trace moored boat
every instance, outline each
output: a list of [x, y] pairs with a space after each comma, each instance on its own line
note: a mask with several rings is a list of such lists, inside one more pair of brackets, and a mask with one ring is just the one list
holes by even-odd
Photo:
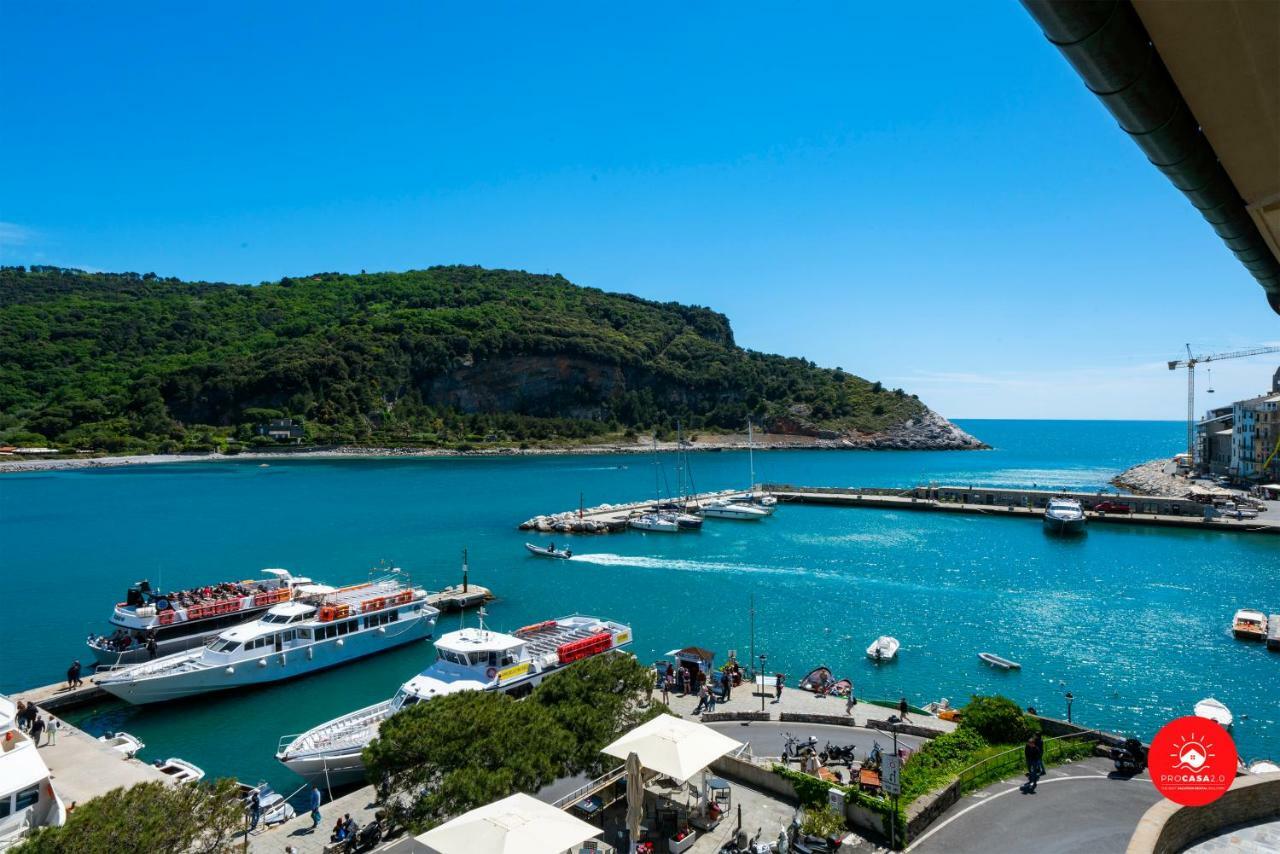
[[568, 559], [572, 557], [572, 552], [569, 548], [557, 550], [552, 542], [545, 547], [526, 542], [525, 547], [529, 552], [537, 556], [559, 559]]
[[1280, 651], [1280, 614], [1270, 614], [1268, 621], [1268, 631], [1266, 641], [1266, 645], [1269, 650], [1276, 651]]
[[205, 772], [197, 766], [190, 762], [177, 757], [171, 757], [167, 759], [154, 761], [153, 764], [160, 772], [165, 774], [180, 784], [195, 784], [204, 778]]
[[869, 645], [866, 651], [867, 658], [877, 662], [883, 662], [892, 661], [896, 656], [900, 647], [899, 641], [891, 636], [880, 636]]
[[273, 606], [258, 620], [228, 629], [202, 649], [158, 658], [149, 662], [110, 669], [93, 680], [109, 693], [134, 704], [145, 704], [270, 683], [298, 677], [430, 637], [439, 611], [426, 603], [426, 591], [391, 577], [338, 589], [316, 584], [297, 588], [297, 599]]
[[1021, 664], [1017, 662], [989, 652], [980, 652], [977, 657], [985, 663], [997, 669], [1006, 670], [1021, 669]]
[[52, 782], [52, 776], [30, 736], [17, 726], [15, 705], [8, 697], [0, 696], [0, 851], [20, 842], [27, 833], [36, 828], [65, 824], [67, 811]]
[[91, 635], [86, 641], [98, 665], [114, 666], [149, 661], [148, 639], [154, 640], [156, 657], [199, 648], [227, 628], [255, 619], [274, 605], [289, 600], [295, 587], [312, 583], [310, 578], [292, 576], [286, 569], [263, 569], [264, 578], [202, 586], [175, 591], [157, 592], [146, 579], [128, 588], [125, 601], [116, 605], [109, 620], [114, 629], [111, 635]]
[[1255, 775], [1280, 773], [1280, 765], [1269, 760], [1256, 760], [1247, 766], [1250, 773]]
[[645, 514], [628, 519], [629, 526], [634, 529], [649, 532], [674, 533], [679, 532], [679, 526], [674, 518], [670, 518], [659, 514]]
[[124, 758], [132, 758], [141, 750], [145, 748], [145, 744], [140, 739], [126, 732], [115, 732], [98, 737], [98, 741], [106, 744], [109, 748], [118, 753]]
[[548, 676], [580, 660], [626, 648], [632, 641], [631, 627], [596, 617], [576, 615], [525, 626], [509, 634], [478, 628], [466, 628], [442, 635], [435, 643], [437, 659], [423, 671], [404, 683], [392, 698], [323, 723], [302, 734], [282, 737], [276, 759], [306, 779], [336, 786], [364, 779], [363, 748], [377, 736], [381, 722], [402, 709], [437, 697], [469, 690], [490, 691], [525, 696]]
[[255, 786], [241, 782], [237, 782], [237, 787], [245, 807], [249, 810], [254, 794], [258, 795], [259, 821], [266, 826], [270, 826], [288, 821], [296, 817], [296, 811], [281, 794], [275, 791], [269, 784], [264, 781]]
[[1086, 519], [1081, 503], [1077, 500], [1060, 496], [1056, 496], [1049, 499], [1043, 517], [1044, 528], [1052, 533], [1067, 534], [1084, 532]]
[[749, 504], [738, 503], [727, 499], [718, 499], [701, 504], [702, 515], [711, 518], [751, 521], [768, 517], [772, 513], [769, 509]]
[[1268, 624], [1268, 618], [1261, 610], [1243, 608], [1236, 611], [1233, 619], [1232, 632], [1235, 638], [1244, 640], [1263, 641], [1267, 640]]
[[1214, 721], [1226, 729], [1231, 730], [1235, 719], [1226, 705], [1214, 698], [1210, 697], [1202, 700], [1195, 704], [1193, 712], [1195, 716]]

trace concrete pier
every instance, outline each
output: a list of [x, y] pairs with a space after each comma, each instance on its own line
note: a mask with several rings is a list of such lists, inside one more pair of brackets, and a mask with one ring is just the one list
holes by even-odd
[[[1185, 498], [1070, 492], [1059, 490], [1011, 489], [977, 486], [919, 486], [907, 489], [814, 487], [785, 484], [764, 484], [762, 489], [776, 496], [779, 502], [829, 505], [834, 506], [961, 513], [1041, 520], [1049, 498], [1063, 496], [1081, 501], [1090, 523], [1186, 528], [1201, 530], [1280, 534], [1280, 513], [1270, 519], [1263, 515], [1250, 519], [1239, 519], [1223, 516], [1205, 519], [1205, 505]], [[1090, 508], [1104, 501], [1125, 505], [1130, 512], [1098, 512]]]
[[[521, 530], [563, 533], [611, 533], [625, 531], [630, 518], [652, 512], [658, 504], [669, 502], [651, 499], [614, 505], [607, 504], [586, 508], [533, 517], [517, 526]], [[684, 501], [691, 505], [733, 495], [743, 495], [746, 491], [740, 489], [701, 493], [686, 497]]]

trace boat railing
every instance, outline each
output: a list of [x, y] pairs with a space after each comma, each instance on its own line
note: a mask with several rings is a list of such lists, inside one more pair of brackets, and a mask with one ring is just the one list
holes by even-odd
[[626, 774], [626, 765], [623, 764], [590, 781], [586, 784], [561, 797], [553, 803], [554, 808], [562, 810], [585, 799], [601, 789], [623, 778]]

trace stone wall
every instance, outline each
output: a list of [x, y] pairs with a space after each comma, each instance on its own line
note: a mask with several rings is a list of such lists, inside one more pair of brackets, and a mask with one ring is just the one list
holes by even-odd
[[1225, 795], [1213, 803], [1200, 807], [1183, 807], [1166, 799], [1150, 808], [1140, 821], [1127, 849], [1128, 854], [1176, 854], [1198, 840], [1214, 836], [1231, 826], [1280, 816], [1280, 774], [1239, 777]]

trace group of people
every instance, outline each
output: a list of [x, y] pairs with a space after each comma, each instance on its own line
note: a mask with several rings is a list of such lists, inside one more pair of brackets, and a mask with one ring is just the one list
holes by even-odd
[[158, 650], [155, 629], [150, 629], [143, 633], [131, 632], [123, 628], [117, 628], [112, 635], [93, 638], [96, 646], [103, 647], [119, 652], [127, 651], [136, 645], [145, 646], [150, 658], [155, 658]]
[[186, 608], [231, 599], [241, 598], [259, 593], [268, 592], [267, 586], [260, 584], [256, 585], [256, 589], [244, 584], [232, 582], [226, 582], [215, 585], [193, 588], [165, 594], [154, 594], [152, 599], [167, 599], [173, 608]]
[[20, 731], [28, 734], [36, 747], [40, 748], [42, 737], [47, 737], [46, 745], [56, 745], [58, 732], [62, 726], [58, 718], [42, 716], [36, 704], [23, 701], [18, 702], [15, 717], [15, 721]]
[[349, 839], [355, 835], [358, 829], [357, 822], [347, 813], [342, 818], [337, 820], [331, 834], [330, 841], [333, 843], [343, 842]]

